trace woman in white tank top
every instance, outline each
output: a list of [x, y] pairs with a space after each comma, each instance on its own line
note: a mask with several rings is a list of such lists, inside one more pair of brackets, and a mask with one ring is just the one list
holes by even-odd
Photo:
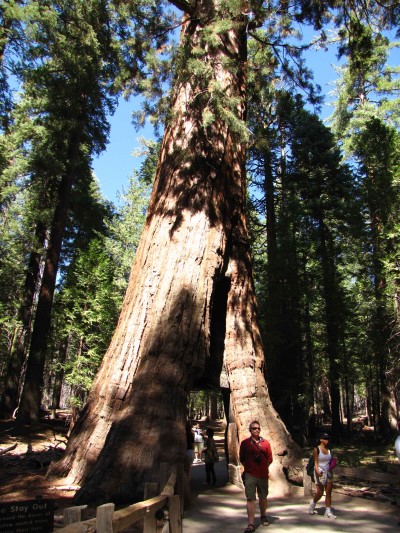
[[321, 498], [325, 489], [325, 502], [326, 508], [324, 516], [328, 518], [336, 518], [331, 509], [331, 503], [333, 483], [333, 475], [331, 470], [329, 470], [329, 464], [332, 457], [330, 449], [328, 448], [330, 437], [327, 433], [324, 433], [319, 436], [319, 445], [314, 450], [313, 456], [314, 458], [314, 477], [317, 489], [315, 495], [310, 503], [309, 510], [309, 514], [317, 514], [315, 508], [316, 504]]

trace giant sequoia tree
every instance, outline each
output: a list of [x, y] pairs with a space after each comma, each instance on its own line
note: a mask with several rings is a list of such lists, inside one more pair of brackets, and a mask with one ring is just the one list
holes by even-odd
[[[159, 462], [183, 461], [185, 450], [184, 428], [188, 393], [195, 382], [210, 384], [225, 374], [231, 397], [231, 421], [238, 428], [228, 436], [235, 441], [244, 437], [250, 419], [258, 417], [276, 453], [287, 449], [291, 460], [296, 450], [287, 431], [271, 405], [264, 377], [264, 359], [258, 323], [245, 212], [246, 79], [248, 34], [268, 17], [268, 30], [262, 35], [254, 35], [261, 45], [275, 44], [277, 26], [287, 33], [289, 23], [288, 2], [269, 2], [267, 11], [266, 3], [216, 0], [172, 0], [173, 4], [184, 12], [179, 52], [175, 62], [176, 72], [165, 131], [145, 228], [137, 252], [118, 325], [95, 382], [82, 416], [75, 427], [65, 456], [52, 470], [53, 474], [69, 475], [69, 481], [83, 486], [76, 496], [78, 501], [131, 500], [142, 496], [143, 482]], [[298, 18], [309, 17], [319, 26], [325, 15], [321, 2], [300, 2], [293, 3], [294, 9], [307, 8]], [[275, 462], [271, 476], [272, 486], [285, 488], [279, 467]], [[236, 464], [238, 459], [234, 446], [230, 446], [230, 462]], [[323, 5], [337, 6], [333, 0]]]
[[[63, 460], [53, 467], [52, 473], [69, 475], [69, 480], [82, 485], [77, 501], [131, 500], [142, 495], [142, 482], [159, 461], [183, 461], [185, 450], [184, 428], [188, 393], [196, 379], [210, 376], [218, 381], [222, 369], [226, 374], [230, 390], [233, 419], [238, 429], [237, 438], [244, 438], [250, 420], [257, 416], [276, 453], [288, 449], [290, 458], [295, 453], [290, 436], [271, 405], [263, 373], [264, 359], [258, 325], [245, 213], [245, 152], [246, 40], [249, 21], [240, 4], [203, 0], [199, 2], [177, 2], [184, 12], [176, 74], [171, 97], [170, 114], [165, 131], [145, 228], [139, 245], [118, 326], [97, 377], [83, 414], [76, 426]], [[276, 466], [272, 473], [272, 481], [284, 491], [283, 475]], [[237, 463], [236, 454], [231, 453], [230, 462]]]

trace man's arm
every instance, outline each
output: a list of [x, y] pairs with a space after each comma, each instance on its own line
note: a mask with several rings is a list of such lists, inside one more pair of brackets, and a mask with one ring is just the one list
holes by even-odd
[[267, 458], [268, 466], [273, 462], [273, 458], [271, 446], [269, 442], [267, 442]]
[[244, 463], [245, 459], [245, 450], [244, 441], [242, 441], [240, 445], [239, 459], [242, 464]]

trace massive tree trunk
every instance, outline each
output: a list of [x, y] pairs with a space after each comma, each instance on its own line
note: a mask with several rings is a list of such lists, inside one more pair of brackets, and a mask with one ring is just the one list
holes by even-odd
[[[51, 474], [68, 475], [69, 482], [83, 485], [76, 498], [76, 502], [132, 501], [143, 496], [143, 482], [151, 477], [154, 467], [160, 462], [183, 462], [185, 454], [185, 429], [187, 398], [193, 382], [211, 377], [204, 374], [206, 368], [213, 368], [213, 377], [224, 368], [231, 393], [231, 405], [239, 439], [248, 435], [248, 424], [254, 418], [260, 419], [264, 435], [271, 440], [274, 452], [286, 449], [293, 455], [291, 438], [271, 405], [263, 373], [263, 353], [257, 319], [247, 231], [244, 212], [245, 194], [245, 148], [237, 133], [220, 115], [206, 128], [203, 123], [212, 84], [218, 85], [219, 98], [236, 102], [234, 112], [238, 121], [245, 118], [245, 83], [246, 37], [244, 19], [218, 37], [219, 44], [212, 47], [203, 40], [204, 29], [211, 19], [222, 20], [223, 14], [213, 11], [211, 2], [197, 2], [197, 17], [183, 24], [181, 38], [183, 61], [194, 59], [193, 47], [204, 50], [203, 65], [213, 71], [206, 87], [203, 77], [177, 76], [172, 94], [171, 119], [165, 129], [160, 158], [144, 231], [138, 248], [118, 325], [93, 386], [87, 405], [73, 432], [64, 458], [52, 468]], [[286, 490], [278, 465], [272, 472], [272, 482]]]

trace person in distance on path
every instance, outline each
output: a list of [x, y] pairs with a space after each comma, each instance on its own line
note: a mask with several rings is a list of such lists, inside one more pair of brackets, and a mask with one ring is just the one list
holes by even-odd
[[200, 423], [198, 422], [193, 429], [194, 433], [194, 462], [197, 463], [202, 461], [204, 448], [204, 432], [201, 427]]
[[269, 467], [273, 460], [271, 447], [269, 442], [260, 435], [261, 428], [258, 421], [255, 420], [249, 424], [250, 437], [242, 441], [240, 447], [240, 460], [244, 469], [244, 476], [245, 492], [247, 504], [248, 525], [244, 533], [253, 533], [255, 530], [254, 524], [255, 520], [256, 500], [256, 492], [258, 496], [261, 519], [261, 523], [264, 527], [269, 525], [266, 514], [267, 506], [268, 487]]
[[211, 428], [207, 428], [206, 432], [207, 436], [206, 447], [204, 454], [204, 458], [206, 474], [206, 479], [208, 484], [216, 484], [216, 475], [214, 467], [215, 462], [219, 461], [219, 459], [215, 441], [214, 440], [214, 430]]

